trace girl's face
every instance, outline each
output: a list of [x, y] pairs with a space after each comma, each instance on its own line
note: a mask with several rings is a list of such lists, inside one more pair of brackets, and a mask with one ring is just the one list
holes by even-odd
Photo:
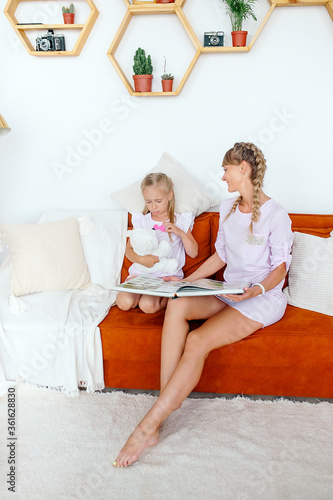
[[167, 193], [162, 189], [155, 186], [147, 186], [142, 192], [145, 202], [147, 208], [151, 213], [154, 220], [158, 220], [164, 221], [168, 214], [168, 202], [172, 199], [173, 191]]

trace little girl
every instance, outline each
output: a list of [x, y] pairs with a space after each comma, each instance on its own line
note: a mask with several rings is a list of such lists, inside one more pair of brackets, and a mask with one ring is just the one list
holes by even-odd
[[[168, 258], [176, 258], [179, 266], [173, 276], [180, 278], [184, 277], [182, 269], [185, 263], [185, 253], [194, 259], [198, 253], [198, 245], [191, 233], [195, 216], [191, 213], [178, 214], [174, 212], [175, 200], [172, 181], [165, 173], [151, 173], [144, 178], [141, 184], [141, 188], [145, 203], [144, 213], [132, 213], [132, 220], [133, 228], [155, 229], [158, 242], [165, 240], [169, 241], [171, 248]], [[145, 313], [153, 313], [165, 309], [168, 299], [167, 297], [150, 296], [125, 292], [118, 292], [116, 302], [119, 308], [123, 310], [128, 310], [137, 306]], [[134, 251], [128, 239], [125, 255], [133, 263], [129, 269], [129, 278], [143, 273], [136, 267], [137, 263], [149, 268], [159, 261], [158, 257], [151, 255], [139, 256]], [[159, 274], [159, 278], [168, 275], [166, 274]]]

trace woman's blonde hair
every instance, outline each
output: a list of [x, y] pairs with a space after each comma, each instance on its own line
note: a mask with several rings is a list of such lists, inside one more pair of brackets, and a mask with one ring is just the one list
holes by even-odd
[[[163, 173], [149, 173], [143, 180], [141, 184], [141, 191], [143, 192], [145, 188], [150, 187], [156, 187], [163, 190], [167, 194], [173, 191], [173, 183], [170, 177]], [[168, 205], [167, 210], [169, 219], [172, 224], [175, 220], [175, 197], [173, 192], [172, 199], [168, 201]], [[145, 215], [150, 212], [146, 206], [144, 207], [143, 214]]]
[[[233, 148], [229, 149], [226, 153], [223, 159], [222, 166], [227, 165], [239, 165], [243, 160], [250, 164], [251, 168], [251, 179], [254, 187], [253, 196], [252, 214], [250, 228], [251, 235], [253, 232], [253, 223], [258, 222], [260, 215], [260, 190], [262, 189], [264, 176], [267, 168], [265, 158], [262, 152], [258, 147], [251, 143], [238, 142], [234, 144]], [[242, 199], [241, 194], [234, 203], [229, 213], [226, 217], [225, 220], [235, 211]]]

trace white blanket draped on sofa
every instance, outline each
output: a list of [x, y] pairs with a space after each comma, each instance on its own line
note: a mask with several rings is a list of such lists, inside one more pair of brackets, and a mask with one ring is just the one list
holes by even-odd
[[9, 381], [20, 379], [34, 384], [56, 388], [74, 396], [78, 394], [78, 387], [86, 387], [88, 391], [104, 389], [103, 370], [103, 359], [100, 333], [98, 325], [107, 314], [115, 299], [115, 293], [109, 288], [119, 281], [126, 239], [127, 221], [127, 211], [60, 211], [47, 213], [39, 222], [51, 221], [72, 216], [88, 215], [96, 227], [90, 238], [84, 240], [83, 247], [86, 260], [93, 284], [85, 290], [77, 290], [35, 293], [23, 296], [24, 302], [31, 307], [20, 315], [11, 315], [8, 301], [10, 286], [10, 265], [5, 263], [0, 270], [0, 395], [5, 392]]

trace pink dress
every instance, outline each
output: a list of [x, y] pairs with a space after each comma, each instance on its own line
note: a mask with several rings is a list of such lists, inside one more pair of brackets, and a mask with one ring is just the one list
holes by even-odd
[[[293, 239], [293, 234], [291, 230], [291, 221], [286, 211], [282, 206], [272, 199], [263, 204], [260, 209], [261, 213], [258, 223], [253, 223], [253, 236], [251, 237], [249, 228], [252, 214], [242, 213], [238, 208], [223, 222], [230, 210], [236, 198], [224, 200], [220, 208], [220, 224], [215, 246], [218, 256], [227, 264], [224, 274], [225, 282], [247, 283], [254, 284], [262, 281], [272, 271], [284, 262], [288, 271], [291, 261], [291, 250]], [[247, 317], [263, 324], [264, 327], [276, 322], [283, 317], [288, 302], [282, 291], [283, 279], [276, 287], [262, 295], [237, 303], [221, 296], [217, 297], [239, 311]]]
[[[158, 242], [165, 240], [169, 242], [171, 246], [171, 250], [167, 258], [175, 258], [178, 262], [178, 269], [171, 275], [181, 278], [184, 276], [182, 269], [185, 263], [185, 250], [181, 238], [173, 233], [171, 233], [171, 241], [169, 237], [169, 234], [160, 230], [156, 230], [156, 234]], [[141, 213], [132, 213], [132, 220], [133, 228], [139, 228], [152, 229], [156, 224], [161, 225], [164, 223], [155, 221], [151, 218], [151, 212], [145, 215]], [[181, 229], [186, 233], [189, 229], [192, 230], [194, 221], [194, 215], [191, 213], [185, 213], [181, 214], [175, 214], [175, 225]], [[129, 275], [139, 275], [143, 272], [138, 268], [134, 262], [129, 269]], [[152, 276], [156, 276], [160, 277], [168, 275], [167, 273], [162, 274], [160, 273], [148, 273]]]

